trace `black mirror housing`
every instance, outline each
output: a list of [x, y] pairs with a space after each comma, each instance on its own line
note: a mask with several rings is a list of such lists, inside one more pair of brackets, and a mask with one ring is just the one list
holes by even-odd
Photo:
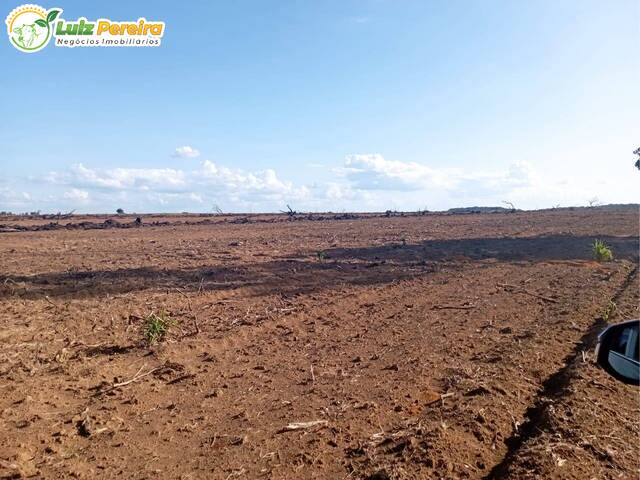
[[599, 335], [596, 350], [596, 362], [606, 371], [617, 379], [629, 384], [640, 385], [640, 320], [632, 320], [609, 326]]

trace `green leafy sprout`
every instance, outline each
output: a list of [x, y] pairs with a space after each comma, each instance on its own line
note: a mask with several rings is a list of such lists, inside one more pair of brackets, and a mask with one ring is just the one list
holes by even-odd
[[602, 316], [603, 320], [608, 322], [615, 314], [617, 309], [617, 305], [616, 304], [613, 300], [609, 300], [609, 301], [604, 311]]
[[60, 12], [60, 10], [57, 10], [53, 9], [48, 12], [46, 19], [46, 21], [42, 19], [39, 19], [35, 21], [36, 24], [44, 28], [48, 28], [49, 25], [56, 19]]
[[610, 247], [606, 245], [603, 241], [596, 239], [592, 247], [593, 255], [594, 259], [601, 262], [605, 262], [613, 260], [613, 253]]
[[162, 311], [157, 314], [153, 312], [148, 315], [145, 319], [144, 336], [146, 341], [150, 344], [155, 344], [161, 342], [166, 336], [171, 327], [177, 324], [177, 321], [171, 317], [166, 312]]

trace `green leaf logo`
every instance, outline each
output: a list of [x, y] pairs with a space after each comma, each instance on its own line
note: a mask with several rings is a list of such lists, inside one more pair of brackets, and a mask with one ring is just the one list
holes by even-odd
[[7, 31], [11, 44], [20, 51], [27, 53], [32, 53], [40, 51], [48, 44], [54, 33], [54, 28], [55, 20], [62, 15], [64, 9], [57, 7], [48, 10], [38, 5], [29, 4], [16, 7], [7, 17], [5, 21], [8, 27]]
[[51, 23], [52, 21], [56, 19], [60, 12], [60, 10], [51, 10], [47, 15], [47, 23]]

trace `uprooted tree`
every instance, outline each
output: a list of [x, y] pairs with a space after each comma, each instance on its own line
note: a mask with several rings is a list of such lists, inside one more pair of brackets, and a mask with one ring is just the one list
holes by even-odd
[[503, 201], [501, 202], [509, 207], [510, 207], [510, 212], [513, 213], [517, 210], [515, 206], [512, 202], [508, 201]]
[[286, 214], [290, 217], [295, 217], [295, 216], [298, 212], [294, 210], [287, 204], [286, 206], [288, 210], [287, 211], [281, 210], [280, 211], [281, 213], [285, 213]]

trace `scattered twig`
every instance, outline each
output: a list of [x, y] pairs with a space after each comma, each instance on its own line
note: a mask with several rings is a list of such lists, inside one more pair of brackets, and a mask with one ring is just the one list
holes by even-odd
[[244, 475], [246, 472], [245, 468], [243, 466], [241, 469], [237, 470], [235, 470], [228, 475], [225, 480], [229, 480], [234, 477], [238, 477]]
[[453, 392], [446, 392], [448, 393], [438, 394], [437, 397], [432, 400], [427, 402], [426, 405], [429, 406], [434, 404], [439, 401], [444, 405], [444, 400], [451, 397], [455, 395], [455, 393]]
[[106, 393], [121, 387], [126, 386], [133, 383], [138, 381], [143, 378], [155, 372], [164, 368], [164, 365], [159, 367], [154, 368], [150, 370], [145, 373], [141, 373], [145, 366], [144, 363], [135, 375], [129, 380], [122, 382], [115, 383], [105, 390], [98, 391], [98, 394]]
[[[193, 315], [193, 323], [195, 331], [192, 335], [197, 335], [200, 333], [199, 322], [198, 324], [197, 314], [194, 313], [193, 312], [193, 308], [192, 306], [191, 299], [188, 294], [181, 289], [176, 287], [175, 290], [183, 296], [187, 301], [188, 310], [194, 314]], [[202, 290], [202, 283], [204, 279], [203, 277], [200, 282], [199, 288], [197, 294], [199, 294]]]
[[454, 396], [454, 392], [450, 392], [442, 394], [441, 393], [440, 398], [441, 400]]
[[325, 420], [314, 420], [316, 421], [302, 422], [297, 422], [291, 423], [285, 426], [276, 433], [281, 433], [311, 428], [315, 426], [326, 426], [329, 422]]
[[181, 289], [176, 287], [175, 290], [183, 296], [184, 296], [187, 301], [188, 307], [191, 312], [192, 310], [192, 306], [190, 297]]
[[187, 379], [194, 378], [195, 376], [195, 374], [191, 374], [193, 373], [189, 374], [186, 374], [178, 377], [174, 379], [167, 382], [167, 385], [170, 385], [175, 384]]
[[609, 386], [597, 381], [598, 380], [592, 379], [589, 383], [597, 387], [603, 388], [610, 391], [615, 393], [617, 391], [616, 390]]
[[195, 333], [197, 336], [200, 332], [199, 324], [198, 322], [197, 315], [194, 314], [193, 320], [195, 329]]
[[558, 300], [535, 293], [521, 287], [514, 285], [501, 283], [497, 285], [506, 290], [512, 291], [515, 293], [522, 293], [542, 300], [553, 303], [558, 303]]
[[476, 308], [476, 305], [434, 305], [431, 309], [440, 310], [449, 309], [466, 310], [470, 310]]
[[49, 296], [45, 295], [44, 297], [47, 302], [56, 308], [59, 308], [59, 306], [50, 299]]

